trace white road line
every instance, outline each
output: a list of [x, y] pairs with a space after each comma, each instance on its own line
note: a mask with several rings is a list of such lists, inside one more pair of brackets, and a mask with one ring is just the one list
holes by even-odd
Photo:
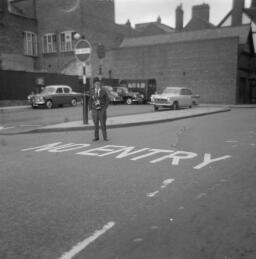
[[4, 127], [0, 126], [0, 130], [4, 130], [8, 129], [17, 128], [13, 126], [8, 127]]
[[95, 231], [93, 235], [84, 240], [85, 241], [80, 242], [75, 246], [68, 252], [64, 253], [59, 259], [71, 259], [80, 252], [86, 248], [89, 244], [93, 242], [98, 238], [105, 233], [115, 225], [115, 222], [109, 222], [100, 230]]
[[200, 199], [208, 194], [205, 193], [199, 193], [201, 194], [197, 195], [197, 199]]
[[154, 191], [156, 192], [148, 193], [147, 196], [148, 197], [150, 198], [155, 196], [160, 192], [158, 191]]
[[161, 188], [162, 189], [166, 188], [168, 185], [175, 181], [174, 179], [167, 179], [165, 180], [164, 180], [162, 185]]
[[228, 140], [224, 142], [228, 143], [237, 143], [239, 141], [235, 140]]

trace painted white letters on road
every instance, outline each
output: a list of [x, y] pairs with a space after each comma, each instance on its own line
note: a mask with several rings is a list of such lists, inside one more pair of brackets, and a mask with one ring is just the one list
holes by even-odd
[[204, 160], [203, 163], [199, 164], [193, 168], [198, 170], [214, 162], [215, 162], [219, 161], [224, 160], [232, 157], [229, 155], [224, 156], [213, 159], [211, 159], [211, 154], [206, 153], [204, 156]]
[[[177, 151], [162, 149], [155, 149], [145, 148], [137, 149], [134, 147], [126, 146], [108, 145], [91, 149], [84, 150], [92, 145], [90, 144], [82, 144], [70, 143], [64, 144], [61, 142], [57, 142], [48, 144], [34, 147], [22, 149], [21, 151], [29, 151], [40, 152], [47, 151], [53, 153], [58, 153], [76, 150], [81, 149], [85, 149], [75, 154], [80, 155], [86, 156], [103, 157], [114, 155], [114, 159], [121, 159], [129, 157], [131, 161], [136, 161], [150, 157], [163, 155], [148, 162], [154, 164], [167, 160], [171, 160], [171, 164], [178, 166], [182, 160], [191, 160], [198, 156], [198, 154], [192, 152], [182, 151]], [[213, 163], [232, 158], [228, 155], [212, 158], [212, 154], [206, 153], [203, 157], [203, 162], [193, 167], [195, 170], [199, 170]]]

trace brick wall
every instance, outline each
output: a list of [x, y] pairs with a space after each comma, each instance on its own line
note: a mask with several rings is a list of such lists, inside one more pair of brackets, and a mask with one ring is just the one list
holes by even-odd
[[[37, 33], [37, 24], [35, 19], [26, 18], [18, 15], [10, 14], [6, 12], [2, 18], [2, 22], [3, 26], [0, 26], [0, 48], [2, 52], [2, 69], [14, 69], [25, 70], [30, 71], [34, 69], [34, 58], [26, 56], [24, 56], [23, 33], [25, 31], [29, 31]], [[8, 67], [15, 61], [16, 63], [14, 67]], [[16, 62], [15, 59], [15, 54], [17, 57]]]
[[[108, 0], [104, 3], [101, 1], [98, 2], [94, 0], [80, 0], [81, 5], [76, 9], [69, 11], [71, 6], [70, 2], [75, 2], [68, 0], [58, 0], [54, 1], [50, 0], [41, 0], [37, 2], [38, 25], [39, 37], [39, 49], [42, 50], [42, 38], [45, 33], [56, 33], [58, 36], [60, 32], [69, 30], [78, 32], [79, 34], [84, 36], [92, 44], [93, 50], [92, 62], [93, 66], [93, 71], [97, 70], [98, 64], [99, 62], [96, 54], [97, 44], [101, 42], [105, 45], [106, 49], [112, 48], [120, 43], [123, 37], [114, 23], [109, 17], [109, 13], [108, 8], [112, 7], [114, 2]], [[73, 52], [69, 52], [61, 53], [58, 49], [57, 53], [51, 54], [44, 54], [40, 53], [41, 61], [41, 66], [43, 70], [51, 72], [60, 72], [64, 70], [67, 71], [69, 66], [74, 67], [73, 63], [76, 62]], [[106, 17], [103, 16], [104, 11]]]
[[208, 41], [183, 42], [172, 44], [159, 45], [143, 47], [125, 48], [119, 49], [109, 52], [105, 62], [105, 70], [111, 69], [113, 77], [118, 78], [155, 78], [157, 82], [158, 91], [161, 91], [164, 87], [169, 85], [178, 86], [187, 86], [192, 88], [193, 92], [199, 94], [201, 98], [201, 102], [208, 103], [227, 103], [231, 104], [236, 102], [237, 67], [238, 47], [238, 38], [227, 38]]

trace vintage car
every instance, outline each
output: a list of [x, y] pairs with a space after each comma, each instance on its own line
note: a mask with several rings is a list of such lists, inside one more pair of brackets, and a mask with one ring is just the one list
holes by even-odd
[[163, 94], [155, 94], [151, 96], [151, 104], [154, 105], [154, 110], [156, 111], [161, 107], [172, 108], [173, 110], [177, 110], [177, 109], [186, 107], [190, 108], [194, 105], [196, 105], [198, 101], [195, 97], [196, 96], [198, 97], [198, 95], [193, 95], [191, 89], [183, 87], [166, 87], [162, 93]]
[[115, 91], [122, 96], [123, 102], [129, 105], [133, 103], [143, 103], [144, 99], [144, 95], [137, 92], [129, 91], [127, 87], [119, 86], [115, 88]]
[[102, 87], [106, 90], [106, 91], [108, 95], [110, 102], [111, 103], [115, 104], [117, 103], [121, 103], [123, 100], [122, 96], [117, 92], [114, 91], [112, 86], [108, 86], [106, 85]]
[[44, 106], [50, 109], [54, 107], [55, 106], [60, 106], [68, 104], [68, 105], [75, 106], [77, 105], [77, 102], [80, 102], [82, 97], [81, 93], [73, 92], [71, 87], [70, 87], [66, 85], [48, 85], [43, 89], [41, 93], [37, 94], [33, 94], [28, 96], [28, 100], [32, 107], [33, 108]]

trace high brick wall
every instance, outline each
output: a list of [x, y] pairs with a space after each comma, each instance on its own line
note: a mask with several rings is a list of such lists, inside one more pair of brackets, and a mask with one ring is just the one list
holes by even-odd
[[201, 102], [210, 103], [227, 103], [231, 104], [236, 102], [237, 67], [238, 47], [238, 38], [228, 38], [208, 41], [183, 42], [172, 44], [159, 45], [143, 47], [124, 48], [109, 52], [105, 62], [105, 70], [111, 69], [113, 77], [118, 78], [155, 78], [157, 82], [158, 91], [161, 91], [164, 87], [169, 85], [178, 86], [186, 86], [192, 88], [193, 92], [199, 94], [201, 98]]

